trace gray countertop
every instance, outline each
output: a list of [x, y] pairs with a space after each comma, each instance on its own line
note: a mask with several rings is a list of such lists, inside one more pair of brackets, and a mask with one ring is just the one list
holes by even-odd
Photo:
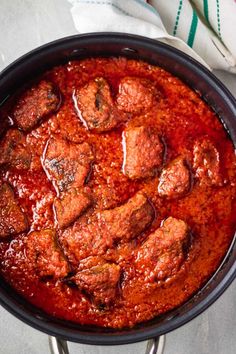
[[[0, 70], [21, 55], [42, 44], [52, 40], [76, 33], [69, 10], [71, 5], [65, 0], [0, 0]], [[236, 282], [234, 282], [219, 299], [206, 311], [194, 320], [180, 328], [170, 333], [166, 337], [165, 354], [236, 354]], [[49, 354], [47, 335], [31, 328], [15, 318], [4, 309], [0, 307], [0, 353], [9, 354]], [[116, 354], [124, 352], [128, 354], [145, 353], [146, 342], [129, 345], [110, 347], [92, 346], [70, 343], [71, 354]], [[223, 72], [215, 72], [215, 73], [236, 97], [236, 76]]]

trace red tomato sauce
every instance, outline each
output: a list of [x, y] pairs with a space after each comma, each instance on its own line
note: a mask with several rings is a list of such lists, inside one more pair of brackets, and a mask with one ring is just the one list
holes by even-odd
[[[52, 82], [61, 92], [62, 102], [58, 111], [52, 114], [33, 130], [23, 133], [26, 137], [26, 145], [32, 156], [31, 164], [28, 170], [14, 168], [14, 166], [2, 166], [0, 170], [0, 180], [2, 185], [5, 181], [12, 187], [18, 202], [28, 219], [29, 229], [25, 232], [10, 237], [0, 242], [1, 274], [12, 287], [31, 303], [53, 316], [78, 323], [117, 328], [130, 327], [171, 310], [186, 301], [207, 282], [220, 264], [230, 245], [235, 229], [236, 205], [235, 201], [236, 161], [233, 144], [220, 121], [208, 105], [194, 92], [177, 78], [159, 67], [155, 67], [143, 62], [121, 58], [93, 58], [80, 61], [74, 61], [54, 68], [44, 74], [43, 78]], [[40, 279], [27, 258], [26, 245], [28, 234], [33, 231], [56, 228], [52, 205], [57, 193], [42, 167], [42, 157], [46, 143], [51, 136], [62, 138], [74, 143], [88, 142], [97, 153], [87, 184], [93, 192], [95, 202], [91, 210], [107, 209], [121, 205], [141, 190], [146, 193], [155, 209], [155, 218], [150, 227], [134, 239], [116, 245], [107, 251], [111, 259], [122, 268], [122, 276], [115, 301], [105, 309], [95, 306], [84, 292], [59, 279]], [[219, 152], [223, 184], [219, 186], [202, 185], [193, 173], [191, 190], [181, 198], [168, 199], [159, 196], [157, 190], [159, 175], [142, 179], [130, 179], [122, 173], [123, 156], [122, 139], [122, 131], [134, 123], [154, 127], [161, 133], [166, 149], [164, 166], [180, 155], [187, 157], [191, 168], [193, 159], [192, 152], [195, 141], [207, 137], [212, 142]], [[127, 75], [151, 80], [160, 93], [158, 104], [143, 114], [135, 115], [117, 128], [103, 133], [87, 130], [77, 115], [72, 98], [74, 91], [96, 77], [102, 77], [106, 79], [111, 88], [113, 99], [117, 94], [120, 80]], [[191, 245], [185, 260], [177, 272], [163, 281], [144, 281], [135, 273], [133, 264], [135, 251], [162, 223], [169, 216], [184, 220], [191, 229]], [[2, 108], [2, 115], [11, 116], [12, 110], [7, 106]], [[11, 97], [11, 102], [15, 102], [19, 96]]]

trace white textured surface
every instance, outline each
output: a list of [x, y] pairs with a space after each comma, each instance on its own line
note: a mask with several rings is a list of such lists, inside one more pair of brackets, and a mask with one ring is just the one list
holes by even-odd
[[[19, 56], [40, 45], [55, 39], [76, 33], [69, 10], [70, 6], [66, 0], [0, 0], [0, 70]], [[188, 324], [168, 334], [166, 338], [165, 354], [236, 354], [236, 338], [235, 334], [236, 324], [236, 282], [234, 282], [215, 304], [202, 314]], [[0, 354], [45, 354], [49, 353], [47, 336], [31, 328], [15, 318], [0, 306]], [[145, 352], [145, 343], [113, 347], [91, 346], [69, 343], [71, 354], [116, 354], [121, 353], [136, 354]], [[217, 76], [223, 81], [236, 97], [236, 76], [222, 72], [216, 72]]]

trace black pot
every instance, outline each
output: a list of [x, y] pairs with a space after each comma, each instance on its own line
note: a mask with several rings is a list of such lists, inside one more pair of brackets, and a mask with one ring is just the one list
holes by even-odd
[[[78, 35], [61, 39], [38, 48], [25, 55], [6, 68], [0, 75], [0, 102], [2, 102], [26, 81], [30, 80], [40, 73], [57, 64], [80, 58], [99, 56], [124, 56], [136, 59], [141, 59], [155, 65], [162, 67], [178, 77], [194, 90], [200, 92], [203, 98], [213, 109], [218, 115], [236, 147], [236, 101], [223, 84], [210, 72], [196, 61], [178, 50], [154, 40], [132, 35], [117, 33], [101, 33], [99, 34]], [[218, 269], [205, 286], [201, 289], [187, 302], [174, 310], [147, 322], [137, 325], [131, 329], [116, 330], [75, 324], [49, 316], [36, 307], [30, 304], [18, 294], [2, 279], [0, 285], [0, 302], [7, 310], [20, 319], [35, 328], [61, 339], [87, 344], [108, 345], [131, 343], [158, 337], [186, 323], [198, 315], [213, 303], [231, 283], [236, 275], [236, 234], [227, 253]], [[57, 352], [66, 353], [66, 349], [61, 347]]]

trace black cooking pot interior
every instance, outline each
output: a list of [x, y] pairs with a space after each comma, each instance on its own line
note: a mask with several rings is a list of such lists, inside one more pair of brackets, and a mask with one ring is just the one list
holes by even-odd
[[[125, 56], [129, 58], [141, 59], [165, 69], [178, 77], [193, 89], [201, 93], [202, 97], [213, 109], [218, 115], [230, 135], [236, 148], [236, 101], [222, 83], [206, 69], [192, 58], [173, 48], [157, 41], [133, 35], [113, 33], [101, 33], [97, 34], [80, 35], [69, 37], [47, 44], [25, 55], [6, 68], [0, 76], [0, 102], [4, 102], [13, 93], [26, 82], [34, 78], [40, 73], [53, 66], [66, 62], [70, 60], [98, 56]], [[138, 325], [131, 329], [116, 330], [100, 328], [93, 326], [84, 326], [53, 318], [29, 303], [19, 295], [2, 279], [0, 283], [0, 302], [11, 313], [28, 324], [51, 335], [71, 341], [90, 344], [105, 344], [109, 345], [129, 343], [148, 339], [168, 332], [182, 325], [199, 314], [217, 299], [229, 285], [236, 275], [236, 242], [235, 237], [226, 256], [217, 271], [203, 288], [184, 304], [176, 309], [147, 322]]]

